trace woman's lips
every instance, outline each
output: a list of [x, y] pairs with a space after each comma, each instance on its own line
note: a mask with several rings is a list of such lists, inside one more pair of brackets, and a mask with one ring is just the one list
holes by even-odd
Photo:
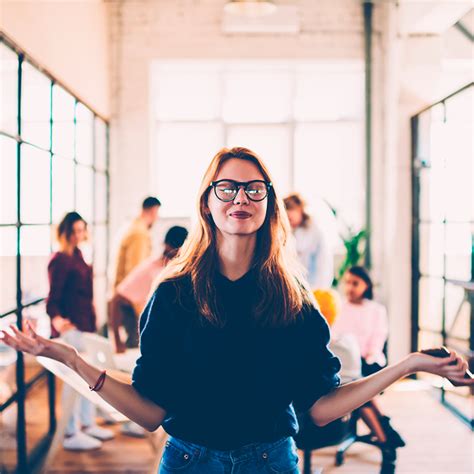
[[235, 211], [230, 214], [231, 217], [238, 219], [246, 219], [252, 216], [251, 215], [251, 214], [244, 211]]

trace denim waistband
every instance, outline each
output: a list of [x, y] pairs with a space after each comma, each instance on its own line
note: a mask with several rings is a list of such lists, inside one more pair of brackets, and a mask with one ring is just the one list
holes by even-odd
[[238, 462], [264, 455], [265, 453], [270, 452], [286, 443], [291, 443], [293, 438], [289, 437], [282, 438], [274, 442], [264, 443], [253, 443], [234, 450], [224, 451], [209, 448], [170, 436], [168, 442], [169, 443], [184, 450], [188, 450], [196, 455], [201, 455], [205, 452], [210, 456], [225, 460], [230, 460], [235, 463]]

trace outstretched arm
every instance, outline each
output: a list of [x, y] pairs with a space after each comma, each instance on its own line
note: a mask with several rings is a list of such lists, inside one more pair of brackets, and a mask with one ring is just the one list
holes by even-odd
[[[102, 371], [86, 362], [73, 347], [64, 343], [43, 338], [34, 332], [30, 325], [26, 323], [27, 333], [20, 332], [14, 325], [10, 326], [13, 335], [0, 330], [0, 336], [3, 336], [2, 342], [19, 351], [23, 351], [34, 355], [48, 357], [63, 363], [80, 375], [90, 386], [94, 385]], [[103, 399], [127, 417], [150, 431], [156, 430], [161, 424], [166, 414], [165, 410], [153, 402], [140, 395], [133, 386], [115, 379], [107, 374], [104, 384], [98, 393]]]
[[347, 414], [363, 405], [399, 379], [416, 372], [422, 371], [442, 376], [464, 385], [474, 385], [474, 379], [465, 379], [464, 375], [468, 366], [466, 361], [452, 352], [449, 358], [441, 359], [416, 352], [409, 355], [398, 363], [391, 365], [372, 375], [341, 386], [335, 389], [315, 402], [310, 410], [311, 417], [316, 425], [323, 426]]

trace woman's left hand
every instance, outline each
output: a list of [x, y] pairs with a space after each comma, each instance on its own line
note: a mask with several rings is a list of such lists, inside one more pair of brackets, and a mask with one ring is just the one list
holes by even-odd
[[407, 359], [410, 367], [410, 373], [421, 372], [427, 372], [447, 378], [457, 386], [474, 386], [474, 378], [464, 378], [465, 374], [468, 367], [468, 363], [454, 351], [451, 351], [450, 356], [445, 358], [436, 357], [416, 352], [409, 355]]

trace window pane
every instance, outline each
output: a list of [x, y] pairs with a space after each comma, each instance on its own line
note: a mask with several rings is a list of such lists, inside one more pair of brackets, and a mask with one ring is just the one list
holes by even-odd
[[18, 118], [18, 56], [4, 44], [0, 43], [0, 104], [0, 130], [4, 131], [13, 135], [17, 135], [18, 131], [18, 126], [17, 122]]
[[291, 152], [291, 143], [290, 130], [286, 125], [264, 126], [231, 126], [228, 128], [227, 147], [242, 146], [248, 148], [255, 152], [261, 157], [271, 173], [277, 192], [282, 196], [288, 192], [290, 188], [289, 175], [289, 160]]
[[444, 236], [444, 224], [425, 224], [421, 223], [419, 226], [420, 238], [420, 270], [422, 274], [426, 275], [443, 277], [444, 269], [444, 245], [445, 241]]
[[64, 216], [68, 212], [72, 211], [74, 208], [74, 162], [69, 159], [65, 159], [58, 156], [53, 156], [52, 167], [53, 171], [52, 183], [53, 187], [53, 198], [52, 202], [53, 222], [58, 223]]
[[105, 171], [107, 167], [107, 131], [106, 124], [100, 119], [96, 117], [95, 122], [95, 166], [97, 170]]
[[444, 285], [442, 279], [432, 278], [421, 278], [419, 285], [419, 323], [421, 328], [441, 331], [442, 327], [442, 317], [443, 301]]
[[51, 81], [43, 74], [25, 61], [22, 66], [22, 98], [21, 102], [22, 110], [22, 125], [21, 134], [23, 139], [43, 148], [50, 149], [50, 119]]
[[21, 262], [22, 274], [22, 289], [23, 303], [27, 303], [37, 298], [46, 297], [48, 290], [48, 286], [47, 265], [50, 257], [51, 249], [51, 236], [52, 234], [50, 226], [22, 226], [20, 230], [20, 249], [22, 256]]
[[93, 186], [94, 174], [92, 169], [84, 166], [76, 166], [76, 209], [87, 222], [92, 223], [93, 217]]
[[75, 98], [69, 94], [59, 86], [53, 86], [53, 151], [57, 154], [70, 158], [74, 157], [75, 150], [74, 143], [74, 134]]
[[17, 220], [17, 142], [6, 137], [0, 136], [0, 223], [15, 223]]
[[[181, 217], [194, 216], [198, 189], [205, 171], [215, 153], [222, 147], [222, 130], [220, 124], [164, 124], [158, 126], [156, 139], [157, 149], [157, 193], [164, 204], [161, 212], [164, 217], [168, 216]], [[192, 172], [182, 172], [189, 168], [189, 160], [191, 156], [193, 161]]]
[[428, 168], [422, 169], [420, 175], [420, 218], [423, 220], [428, 220], [438, 222], [442, 222], [444, 218], [446, 208], [445, 169], [439, 161], [434, 163]]
[[[449, 142], [450, 150], [449, 154], [446, 158], [445, 181], [443, 184], [443, 188], [446, 199], [446, 219], [452, 221], [468, 221], [474, 218], [474, 158], [473, 123], [469, 121], [462, 121], [460, 116], [458, 120], [449, 121], [445, 128], [446, 134], [445, 140]], [[471, 106], [472, 102], [467, 102], [467, 105]]]
[[457, 279], [467, 281], [471, 279], [471, 261], [472, 235], [474, 235], [474, 227], [470, 224], [446, 224], [446, 278]]
[[21, 221], [24, 223], [48, 223], [50, 219], [50, 154], [27, 145], [22, 145], [21, 150]]
[[338, 211], [338, 215], [349, 225], [353, 226], [355, 230], [361, 229], [364, 224], [365, 182], [365, 166], [363, 150], [363, 132], [361, 123], [340, 122], [336, 123], [305, 124], [297, 125], [294, 136], [295, 144], [295, 158], [294, 165], [295, 189], [302, 193], [310, 203], [323, 199], [327, 201]]
[[17, 237], [17, 229], [14, 227], [1, 227], [0, 232], [0, 314], [16, 308], [16, 259]]
[[107, 218], [107, 176], [103, 173], [96, 172], [95, 175], [95, 223], [102, 223], [106, 222]]
[[436, 334], [426, 331], [420, 331], [418, 336], [419, 346], [417, 346], [421, 349], [425, 349], [437, 347], [443, 345], [443, 341], [441, 335]]
[[107, 268], [107, 234], [105, 225], [95, 225], [93, 228], [93, 237], [92, 237], [94, 252], [94, 273], [97, 275], [105, 275]]
[[91, 111], [79, 102], [76, 109], [76, 156], [78, 161], [85, 164], [93, 165], [93, 137], [94, 117]]
[[292, 90], [292, 81], [291, 74], [284, 70], [260, 70], [242, 71], [242, 67], [228, 70], [225, 79], [223, 114], [224, 121], [230, 123], [253, 123], [266, 122], [275, 123], [287, 121], [291, 118]]
[[220, 113], [221, 92], [222, 86], [221, 79], [216, 66], [201, 66], [195, 65], [158, 66], [155, 71], [154, 82], [155, 92], [154, 109], [156, 118], [160, 120], [215, 120]]
[[464, 289], [459, 286], [448, 283], [446, 285], [445, 311], [446, 317], [446, 331], [449, 336], [459, 337], [469, 339], [469, 326], [470, 312], [469, 303], [464, 298]]
[[357, 119], [363, 117], [364, 107], [364, 76], [361, 66], [343, 64], [339, 66], [335, 65], [309, 66], [299, 68], [296, 81], [296, 93], [294, 107], [295, 118], [300, 121]]

